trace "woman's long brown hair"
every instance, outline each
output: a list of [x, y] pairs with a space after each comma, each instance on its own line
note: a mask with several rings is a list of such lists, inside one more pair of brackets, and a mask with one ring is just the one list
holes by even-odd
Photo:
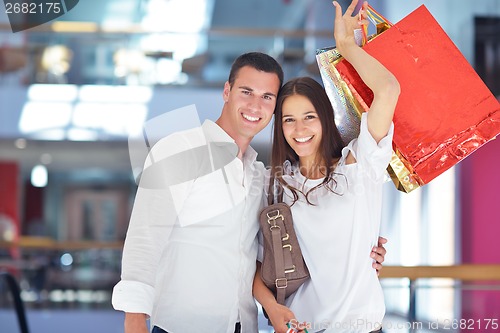
[[[323, 185], [327, 185], [331, 181], [335, 182], [332, 176], [334, 173], [334, 166], [341, 156], [341, 152], [344, 145], [343, 141], [334, 121], [334, 111], [330, 101], [324, 89], [318, 82], [311, 78], [307, 77], [300, 77], [288, 81], [281, 89], [277, 99], [273, 129], [273, 139], [271, 157], [271, 174], [281, 183], [283, 187], [289, 188], [292, 192], [294, 197], [294, 204], [298, 199], [298, 193], [300, 190], [295, 188], [283, 180], [283, 164], [287, 159], [293, 165], [299, 162], [299, 157], [286, 141], [283, 131], [282, 120], [283, 109], [282, 109], [284, 101], [289, 97], [295, 95], [300, 95], [306, 97], [313, 105], [318, 115], [322, 129], [322, 137], [319, 148], [319, 153], [321, 160], [326, 162], [325, 175], [324, 181], [304, 194], [308, 203], [312, 204], [308, 199], [308, 194], [315, 189]], [[326, 186], [334, 192], [331, 186]]]

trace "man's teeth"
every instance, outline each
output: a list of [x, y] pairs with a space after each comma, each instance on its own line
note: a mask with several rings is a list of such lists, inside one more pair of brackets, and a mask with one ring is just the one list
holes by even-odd
[[295, 138], [296, 141], [302, 143], [309, 141], [313, 136], [307, 136], [309, 137], [299, 138]]
[[245, 114], [243, 114], [243, 117], [248, 120], [254, 122], [259, 120], [261, 118], [257, 117], [252, 117]]

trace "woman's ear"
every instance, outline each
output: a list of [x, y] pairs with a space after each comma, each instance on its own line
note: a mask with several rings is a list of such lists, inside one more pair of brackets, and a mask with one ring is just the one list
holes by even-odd
[[224, 85], [223, 94], [223, 98], [224, 102], [228, 102], [230, 92], [231, 88], [231, 87], [228, 81], [226, 81]]

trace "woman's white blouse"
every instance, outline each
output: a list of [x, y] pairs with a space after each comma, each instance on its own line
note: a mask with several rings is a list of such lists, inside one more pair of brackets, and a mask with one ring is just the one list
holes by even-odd
[[[377, 144], [367, 129], [367, 121], [366, 114], [362, 114], [360, 135], [343, 149], [341, 158], [335, 170], [337, 186], [331, 185], [336, 194], [323, 187], [312, 192], [308, 198], [315, 206], [306, 203], [303, 195], [299, 194], [299, 200], [291, 207], [297, 235], [305, 261], [310, 271], [311, 277], [296, 293], [287, 299], [287, 304], [294, 313], [299, 322], [307, 321], [313, 327], [308, 332], [314, 332], [326, 329], [326, 332], [369, 332], [380, 327], [385, 312], [384, 299], [376, 270], [372, 268], [373, 261], [370, 257], [372, 247], [377, 245], [381, 215], [382, 186], [385, 179], [385, 171], [391, 158], [393, 129], [392, 124], [388, 135]], [[298, 172], [297, 166], [291, 166], [291, 172], [283, 178], [296, 187], [303, 186], [304, 192], [321, 183], [324, 179], [308, 180]], [[349, 151], [353, 154], [356, 160], [355, 164], [344, 164]], [[292, 204], [291, 192], [287, 190], [284, 197], [285, 202]]]

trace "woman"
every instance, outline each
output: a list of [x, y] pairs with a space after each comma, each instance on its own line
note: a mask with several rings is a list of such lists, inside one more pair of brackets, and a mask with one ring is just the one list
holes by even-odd
[[285, 189], [284, 201], [291, 205], [295, 228], [302, 251], [312, 277], [285, 301], [288, 307], [280, 306], [257, 274], [254, 283], [254, 296], [265, 309], [277, 333], [287, 332], [287, 323], [294, 328], [304, 322], [310, 332], [370, 332], [379, 330], [385, 311], [383, 295], [376, 271], [368, 254], [377, 243], [380, 222], [382, 187], [385, 170], [391, 158], [393, 129], [392, 120], [400, 89], [398, 81], [386, 68], [356, 44], [353, 31], [366, 23], [366, 1], [362, 7], [359, 16], [352, 16], [358, 0], [353, 0], [343, 17], [340, 5], [334, 1], [336, 10], [334, 35], [337, 49], [347, 61], [351, 63], [365, 83], [375, 93], [369, 112], [362, 115], [360, 135], [345, 147], [335, 125], [331, 104], [322, 86], [311, 78], [297, 78], [286, 83], [280, 92], [276, 107], [271, 172]]

